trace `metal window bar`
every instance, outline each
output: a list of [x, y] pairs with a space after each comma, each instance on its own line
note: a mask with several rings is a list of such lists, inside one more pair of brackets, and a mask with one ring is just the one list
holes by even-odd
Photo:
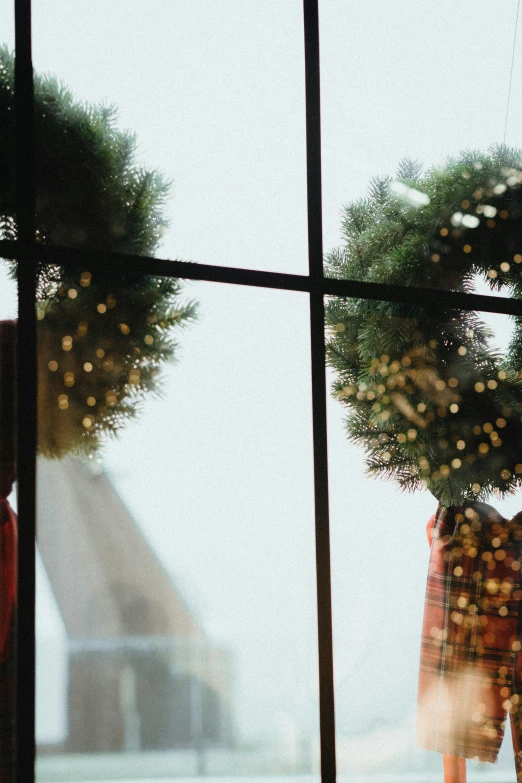
[[[336, 778], [333, 663], [330, 570], [324, 330], [324, 296], [338, 296], [410, 303], [418, 303], [419, 288], [325, 278], [323, 272], [321, 178], [319, 19], [318, 0], [303, 0], [305, 55], [309, 275], [297, 275], [201, 264], [102, 252], [96, 254], [38, 245], [34, 242], [33, 119], [33, 78], [31, 48], [31, 0], [15, 0], [15, 74], [17, 146], [17, 242], [0, 241], [0, 257], [18, 260], [19, 319], [18, 324], [18, 474], [20, 533], [19, 542], [19, 586], [17, 657], [17, 783], [34, 783], [35, 724], [34, 717], [35, 680], [35, 572], [36, 382], [36, 265], [50, 263], [84, 266], [86, 259], [92, 267], [134, 268], [147, 274], [285, 290], [308, 292], [310, 300], [314, 466], [320, 703], [321, 783], [334, 783]], [[522, 300], [430, 289], [422, 289], [423, 302], [435, 308], [439, 307], [522, 315]]]
[[16, 783], [25, 783], [34, 780], [35, 734], [35, 489], [36, 467], [36, 312], [35, 305], [36, 283], [36, 263], [31, 247], [34, 242], [34, 182], [33, 167], [34, 135], [33, 110], [33, 78], [31, 46], [31, 0], [15, 0], [15, 111], [16, 133], [16, 204], [17, 236], [22, 246], [16, 258], [18, 265], [18, 339], [17, 362], [17, 472], [19, 505], [18, 586], [17, 634], [16, 651]]

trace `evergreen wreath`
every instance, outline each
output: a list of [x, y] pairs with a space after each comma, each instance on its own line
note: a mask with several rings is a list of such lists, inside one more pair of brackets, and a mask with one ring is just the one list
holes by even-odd
[[[158, 372], [161, 365], [174, 356], [176, 343], [171, 334], [173, 326], [182, 326], [195, 317], [195, 303], [180, 303], [180, 281], [135, 273], [130, 269], [117, 273], [109, 268], [97, 273], [58, 265], [40, 267], [38, 276], [39, 406], [38, 438], [40, 452], [49, 457], [60, 457], [68, 452], [94, 454], [105, 436], [116, 433], [130, 417], [134, 416], [147, 393], [160, 391]], [[114, 106], [80, 104], [53, 77], [35, 75], [35, 180], [37, 241], [73, 249], [152, 255], [167, 224], [162, 211], [170, 186], [157, 171], [141, 168], [135, 163], [136, 136], [116, 129]], [[14, 206], [15, 195], [14, 58], [5, 46], [0, 49], [0, 238], [14, 240], [17, 235]], [[17, 266], [11, 263], [13, 276]]]
[[[476, 312], [427, 306], [420, 290], [418, 304], [332, 298], [326, 303], [327, 360], [337, 373], [332, 392], [348, 410], [347, 435], [365, 449], [368, 473], [396, 481], [401, 488], [411, 490], [426, 486], [444, 506], [452, 506], [487, 497], [493, 491], [501, 495], [514, 492], [522, 483], [522, 318], [514, 317], [514, 333], [505, 357], [491, 347], [491, 331]], [[486, 153], [470, 152], [424, 173], [418, 164], [403, 160], [395, 178], [374, 179], [368, 197], [343, 208], [343, 245], [326, 255], [326, 269], [330, 277], [471, 292], [476, 278], [485, 278], [492, 290], [500, 290], [522, 299], [522, 151], [499, 146]]]

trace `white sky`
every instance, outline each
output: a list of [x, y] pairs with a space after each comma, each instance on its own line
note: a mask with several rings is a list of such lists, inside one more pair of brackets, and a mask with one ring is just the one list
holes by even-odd
[[[316, 693], [311, 426], [307, 299], [304, 295], [192, 283], [185, 290], [200, 301], [201, 320], [180, 336], [179, 363], [168, 370], [165, 398], [148, 402], [142, 417], [106, 450], [105, 464], [122, 495], [202, 619], [210, 636], [235, 651], [238, 722], [246, 737], [270, 731], [284, 737], [283, 726], [318, 732], [313, 700]], [[303, 53], [300, 0], [165, 1], [161, 0], [48, 0], [35, 3], [34, 58], [36, 68], [57, 74], [82, 100], [109, 100], [119, 107], [121, 125], [137, 131], [142, 160], [172, 178], [175, 187], [168, 208], [171, 226], [160, 255], [202, 262], [301, 273], [307, 270]], [[338, 242], [341, 205], [363, 195], [372, 176], [393, 172], [401, 157], [412, 157], [430, 164], [467, 148], [482, 148], [503, 138], [516, 0], [494, 4], [486, 0], [402, 0], [383, 2], [321, 0], [324, 236], [325, 250]], [[423, 526], [436, 505], [430, 494], [399, 495], [393, 486], [364, 478], [361, 452], [346, 442], [339, 405], [329, 403], [329, 432], [337, 699], [340, 737], [385, 721], [398, 722], [413, 704], [427, 554]], [[516, 131], [522, 121], [522, 43], [516, 53], [507, 143], [522, 143]], [[520, 500], [512, 497], [497, 506], [507, 515], [520, 509]]]

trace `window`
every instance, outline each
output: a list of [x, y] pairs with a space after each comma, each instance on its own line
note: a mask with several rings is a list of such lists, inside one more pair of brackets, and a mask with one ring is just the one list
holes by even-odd
[[[330, 407], [325, 371], [324, 301], [334, 298], [416, 304], [420, 292], [414, 287], [324, 276], [321, 166], [323, 161], [328, 205], [348, 197], [337, 180], [334, 152], [342, 146], [343, 169], [358, 185], [376, 172], [350, 170], [344, 156], [356, 157], [343, 140], [345, 115], [336, 126], [335, 105], [346, 85], [341, 78], [356, 66], [339, 39], [345, 22], [338, 4], [327, 2], [237, 4], [234, 24], [223, 8], [187, 2], [182, 25], [163, 3], [87, 3], [75, 10], [76, 34], [59, 36], [72, 17], [67, 3], [48, 6], [16, 0], [17, 239], [0, 242], [1, 257], [18, 261], [18, 397], [19, 627], [17, 649], [18, 693], [17, 781], [34, 780], [35, 692], [41, 687], [40, 701], [54, 698], [54, 718], [42, 723], [38, 779], [54, 780], [53, 751], [60, 745], [75, 776], [74, 756], [82, 759], [80, 771], [95, 776], [104, 768], [124, 777], [130, 767], [112, 767], [116, 750], [149, 775], [152, 751], [169, 775], [307, 774], [326, 783], [336, 781], [336, 720], [340, 772], [366, 775], [349, 760], [369, 754], [372, 744], [388, 747], [398, 775], [412, 773], [391, 751], [412, 729], [407, 720], [395, 733], [382, 730], [388, 714], [358, 707], [379, 698], [394, 702], [391, 668], [401, 669], [401, 635], [394, 640], [388, 679], [379, 693], [365, 686], [375, 674], [371, 648], [380, 630], [388, 637], [398, 630], [389, 618], [400, 596], [387, 592], [386, 629], [369, 624], [385, 580], [386, 554], [407, 546], [397, 537], [374, 530], [371, 545], [362, 526], [346, 525], [346, 513], [379, 513], [350, 450], [340, 463], [339, 438], [345, 441], [338, 407]], [[189, 332], [181, 351], [199, 356], [199, 375], [189, 369], [177, 391], [167, 391], [172, 419], [152, 404], [144, 422], [108, 453], [113, 482], [95, 466], [88, 470], [71, 461], [36, 466], [37, 328], [35, 280], [37, 269], [58, 263], [78, 272], [79, 265], [103, 281], [109, 268], [157, 278], [185, 280], [186, 292], [205, 304], [205, 329]], [[155, 72], [172, 66], [178, 104], [187, 108], [173, 130], [175, 154], [193, 176], [179, 181], [179, 246], [167, 237], [159, 258], [76, 247], [67, 238], [52, 245], [35, 242], [35, 203], [32, 48], [37, 70], [53, 70], [63, 79], [57, 54], [64, 46], [71, 72], [85, 71], [80, 93], [98, 99], [97, 87], [89, 79], [88, 57], [101, 59], [126, 96], [124, 121], [137, 130], [150, 160], [160, 145], [165, 155], [171, 141], [138, 127], [145, 113], [162, 112], [170, 94], [156, 92]], [[422, 291], [423, 299], [437, 314], [450, 302], [458, 310], [522, 315], [518, 300], [443, 289]], [[372, 118], [377, 103], [393, 103], [394, 90], [411, 67], [371, 46], [361, 51], [372, 74]], [[379, 24], [394, 30], [388, 49], [401, 44], [398, 21], [356, 2], [352, 20], [362, 40], [370, 40]], [[68, 504], [85, 512], [67, 541], [51, 527], [42, 530], [35, 577], [35, 520], [40, 516], [58, 523]], [[48, 648], [41, 642], [35, 651], [35, 578], [39, 579], [39, 596], [55, 619]], [[410, 37], [426, 41], [428, 66], [438, 73], [439, 61], [421, 10], [415, 7]], [[182, 417], [204, 420], [192, 449], [168, 442], [164, 432], [181, 432]], [[355, 583], [349, 575], [372, 546], [381, 585]], [[319, 77], [319, 4], [321, 12], [326, 148], [322, 162]], [[163, 537], [170, 505], [187, 550], [186, 561], [178, 558], [176, 543]], [[98, 598], [124, 632], [107, 631], [92, 596], [93, 584], [103, 585]], [[422, 580], [421, 544], [408, 548], [412, 574], [406, 593]], [[402, 669], [404, 710], [408, 711], [417, 670]], [[421, 613], [421, 595], [414, 595], [400, 619], [405, 626]], [[207, 593], [191, 592], [191, 561], [207, 579]], [[98, 537], [89, 575], [78, 542], [92, 545]], [[171, 486], [158, 487], [158, 464], [170, 464]], [[51, 677], [45, 654], [54, 658], [53, 679], [32, 677], [36, 662]], [[486, 39], [490, 17], [483, 2], [476, 25]], [[156, 518], [141, 538], [131, 517]], [[222, 519], [234, 507], [234, 525], [213, 530], [212, 519]], [[331, 582], [336, 624], [336, 681], [334, 685]], [[56, 573], [63, 557], [72, 564], [67, 578], [58, 585]], [[127, 580], [131, 572], [149, 574], [152, 587], [136, 576], [134, 596]], [[384, 96], [377, 74], [393, 63], [397, 71], [386, 75]], [[255, 377], [260, 354], [271, 375]], [[354, 739], [350, 727], [364, 721], [366, 734]], [[290, 530], [283, 521], [288, 513], [303, 523]], [[428, 133], [415, 150], [432, 152]], [[198, 482], [207, 489], [207, 506], [199, 502]], [[425, 497], [414, 507], [420, 516], [428, 513]], [[439, 77], [449, 84], [455, 73], [449, 66]], [[430, 107], [423, 98], [418, 112], [428, 118]], [[446, 19], [442, 36], [458, 34]], [[252, 610], [258, 614], [258, 634], [252, 634]], [[156, 754], [175, 747], [179, 752], [168, 759]], [[329, 237], [335, 217], [329, 208], [326, 218]], [[394, 504], [395, 494], [382, 491], [383, 502]], [[146, 112], [132, 113], [136, 100], [146, 105]], [[134, 17], [127, 27], [117, 23], [124, 14]], [[329, 502], [332, 507], [332, 555], [330, 551]], [[267, 130], [264, 139], [253, 132], [259, 123]], [[357, 145], [364, 123], [349, 137]], [[266, 642], [277, 625], [277, 645]], [[362, 115], [366, 106], [358, 93], [357, 111]], [[345, 473], [352, 474], [347, 504]], [[102, 702], [106, 724], [95, 717]], [[87, 755], [108, 754], [91, 765]], [[182, 633], [169, 632], [173, 616]], [[242, 694], [232, 710], [230, 693]], [[173, 40], [172, 63], [164, 61]], [[299, 334], [289, 347], [284, 335]], [[204, 340], [213, 333], [213, 352]], [[177, 575], [187, 590], [175, 589]], [[262, 745], [271, 730], [275, 742]], [[412, 75], [412, 90], [423, 90]], [[190, 444], [189, 426], [181, 437]], [[47, 498], [41, 487], [55, 487]], [[125, 42], [122, 29], [134, 31]]]

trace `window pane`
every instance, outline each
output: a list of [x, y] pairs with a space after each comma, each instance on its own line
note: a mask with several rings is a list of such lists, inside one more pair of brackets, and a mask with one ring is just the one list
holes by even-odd
[[[512, 318], [479, 313], [429, 311], [428, 307], [331, 299], [327, 308], [327, 334], [332, 395], [329, 404], [329, 463], [330, 467], [337, 748], [340, 773], [359, 781], [389, 780], [407, 782], [442, 780], [441, 752], [481, 757], [496, 752], [510, 702], [515, 709], [520, 688], [517, 619], [520, 602], [520, 532], [514, 515], [520, 511], [520, 417], [522, 410], [516, 341], [507, 349], [516, 327]], [[498, 766], [471, 760], [468, 765], [469, 781], [514, 779], [509, 717]], [[430, 557], [425, 525], [437, 509], [437, 497], [448, 507], [444, 531], [440, 518]], [[422, 706], [416, 718], [421, 639], [422, 643]], [[513, 493], [485, 492], [488, 484]], [[430, 569], [430, 588], [425, 600], [428, 565]]]
[[[161, 237], [157, 252], [160, 256], [203, 263], [301, 273], [307, 273], [306, 182], [302, 10], [300, 0], [259, 2], [237, 0], [224, 6], [200, 0], [171, 4], [156, 0], [117, 0], [108, 4], [102, 0], [90, 0], [74, 10], [63, 0], [34, 4], [34, 60], [37, 71], [53, 74], [70, 88], [78, 100], [116, 105], [118, 112], [117, 126], [137, 133], [137, 162], [149, 169], [157, 169], [172, 185], [163, 213], [170, 226]], [[99, 246], [98, 236], [83, 241], [72, 225], [59, 238], [60, 243], [70, 246], [79, 242]], [[79, 202], [82, 198], [81, 182], [77, 182]], [[110, 237], [103, 240], [104, 249], [113, 242]], [[121, 215], [116, 215], [116, 230], [121, 225]], [[67, 186], [72, 188], [72, 177], [67, 176]]]
[[[490, 147], [503, 143], [517, 3], [513, 0], [505, 4], [502, 15], [485, 0], [461, 2], [458, 13], [450, 2], [425, 5], [409, 0], [398, 5], [357, 2], [341, 5], [331, 0], [320, 0], [322, 66], [324, 243], [327, 252], [346, 246], [346, 233], [369, 249], [359, 263], [330, 267], [328, 275], [451, 289], [461, 288], [465, 270], [473, 264], [482, 264], [481, 255], [487, 244], [490, 264], [481, 271], [485, 276], [491, 267], [502, 278], [501, 262], [510, 264], [520, 271], [513, 257], [521, 252], [515, 212], [519, 210], [521, 154], [504, 149], [499, 161], [491, 159]], [[505, 143], [517, 146], [521, 107], [514, 97], [520, 92], [520, 47], [516, 45], [511, 100]], [[450, 157], [456, 160], [467, 150], [467, 155], [448, 178], [436, 173]], [[390, 179], [391, 195], [382, 204], [382, 188], [376, 187], [375, 178]], [[344, 208], [370, 195], [364, 207], [347, 213]], [[407, 160], [417, 162], [424, 173], [436, 168], [426, 177], [405, 164]], [[407, 258], [398, 267], [396, 255], [402, 247]], [[501, 293], [508, 296], [513, 276]], [[484, 156], [470, 154], [470, 150], [482, 151]], [[415, 270], [407, 261], [413, 254]], [[364, 221], [366, 234], [358, 234]], [[450, 249], [456, 244], [459, 248], [451, 256]], [[469, 255], [461, 248], [471, 246]]]
[[[137, 417], [102, 445], [101, 458], [85, 459], [62, 453], [62, 459], [40, 458], [38, 467], [39, 581], [39, 626], [38, 780], [92, 780], [103, 774], [117, 780], [152, 777], [309, 775], [318, 780], [318, 695], [308, 310], [306, 295], [209, 284], [185, 284], [178, 304], [192, 298], [198, 301], [198, 318], [170, 331], [177, 361], [163, 368], [163, 396], [146, 395]], [[93, 273], [89, 287], [77, 286], [78, 296], [62, 295], [59, 305], [78, 328], [65, 333], [48, 309], [40, 322], [41, 382], [42, 451], [69, 444], [63, 413], [91, 432], [107, 412], [122, 404], [123, 387], [117, 386], [125, 346], [117, 334], [126, 299], [120, 291], [116, 305], [102, 313], [70, 312], [98, 281]], [[138, 334], [139, 317], [130, 315], [128, 341]], [[159, 341], [162, 329], [159, 318], [146, 332]], [[90, 407], [77, 415], [79, 386]], [[105, 390], [103, 371], [114, 378], [115, 391]], [[105, 355], [86, 355], [91, 346], [100, 345]], [[71, 359], [84, 367], [71, 378]], [[96, 320], [104, 318], [105, 328], [95, 336]], [[293, 324], [283, 340], [281, 323]], [[148, 365], [142, 360], [141, 381]]]

